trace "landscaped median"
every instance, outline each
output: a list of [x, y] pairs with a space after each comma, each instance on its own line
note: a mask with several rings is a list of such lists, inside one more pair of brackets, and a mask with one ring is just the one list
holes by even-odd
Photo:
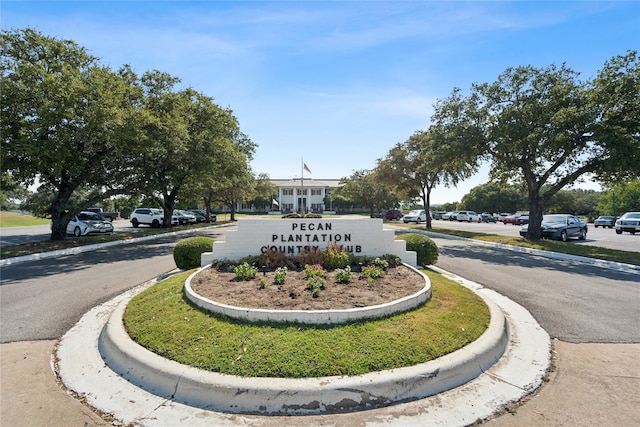
[[[381, 319], [336, 326], [313, 326], [297, 324], [248, 323], [211, 315], [194, 307], [185, 301], [183, 288], [189, 272], [176, 275], [144, 291], [114, 312], [102, 336], [100, 346], [108, 366], [132, 382], [161, 396], [171, 396], [178, 401], [206, 409], [245, 412], [303, 414], [365, 409], [423, 397], [458, 386], [481, 374], [501, 357], [508, 342], [505, 320], [500, 310], [486, 303], [473, 292], [433, 272], [425, 271], [432, 283], [432, 300], [415, 310]], [[129, 353], [124, 350], [131, 347], [129, 335], [137, 343]], [[477, 342], [483, 336], [481, 348]]]

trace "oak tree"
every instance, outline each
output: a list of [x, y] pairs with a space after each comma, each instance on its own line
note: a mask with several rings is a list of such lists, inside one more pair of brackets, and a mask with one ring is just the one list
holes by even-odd
[[139, 147], [135, 130], [140, 118], [136, 107], [140, 94], [130, 80], [130, 71], [125, 67], [117, 72], [99, 64], [98, 60], [74, 42], [45, 36], [32, 29], [4, 31], [0, 40], [1, 68], [0, 90], [2, 114], [2, 173], [9, 173], [16, 182], [29, 186], [37, 180], [51, 193], [49, 211], [52, 221], [51, 240], [66, 239], [66, 226], [77, 207], [69, 204], [75, 191], [82, 186], [94, 190], [93, 198], [84, 202], [89, 203], [123, 192], [130, 183], [125, 177], [131, 175], [132, 155]]
[[637, 159], [640, 155], [639, 103], [640, 85], [640, 73], [636, 51], [609, 60], [595, 79], [585, 82], [579, 81], [579, 74], [564, 65], [557, 67], [553, 65], [543, 69], [526, 66], [508, 69], [494, 82], [473, 85], [471, 95], [463, 101], [458, 96], [459, 90], [455, 91], [442, 113], [463, 111], [467, 119], [465, 127], [447, 126], [452, 133], [483, 149], [480, 156], [491, 161], [490, 177], [497, 182], [510, 182], [526, 186], [530, 217], [527, 238], [534, 240], [540, 239], [542, 217], [545, 207], [557, 192], [591, 175], [605, 179], [625, 179], [638, 176], [639, 170]]

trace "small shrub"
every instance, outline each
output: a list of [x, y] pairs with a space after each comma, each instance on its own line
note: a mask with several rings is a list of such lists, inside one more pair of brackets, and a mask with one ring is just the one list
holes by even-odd
[[235, 265], [239, 265], [245, 263], [249, 264], [251, 266], [259, 266], [264, 265], [259, 262], [261, 261], [260, 256], [256, 255], [249, 255], [240, 259]]
[[375, 258], [372, 264], [374, 266], [384, 271], [387, 271], [389, 267], [389, 262], [378, 257], [376, 258]]
[[259, 256], [259, 265], [265, 266], [269, 269], [275, 269], [280, 267], [291, 268], [295, 268], [295, 261], [292, 257], [288, 256], [282, 251], [276, 251], [268, 250]]
[[350, 266], [348, 266], [343, 269], [339, 269], [335, 270], [334, 276], [337, 283], [347, 284], [350, 283], [353, 277]]
[[280, 267], [275, 270], [274, 279], [274, 283], [278, 285], [281, 285], [285, 283], [287, 271], [287, 267]]
[[402, 265], [402, 260], [398, 256], [391, 254], [384, 254], [381, 258], [388, 263], [388, 268], [396, 268], [401, 265]]
[[319, 295], [321, 290], [325, 288], [325, 279], [322, 277], [312, 277], [308, 279], [307, 284], [307, 289], [312, 291], [312, 296], [316, 299]]
[[212, 267], [218, 271], [223, 272], [232, 272], [234, 267], [238, 264], [228, 259], [214, 259], [212, 262]]
[[369, 284], [372, 284], [374, 280], [382, 276], [382, 271], [380, 268], [373, 265], [368, 265], [370, 266], [365, 266], [362, 268], [361, 277], [365, 279], [366, 279]]
[[258, 269], [257, 267], [254, 267], [245, 262], [233, 268], [233, 270], [238, 280], [250, 280], [255, 279]]
[[300, 214], [298, 213], [290, 213], [282, 216], [282, 218], [288, 218], [292, 219], [303, 218], [322, 218], [322, 215], [313, 213]]
[[307, 264], [304, 268], [306, 278], [324, 278], [326, 274], [326, 272], [320, 264], [312, 264], [314, 265]]
[[417, 264], [421, 266], [427, 266], [436, 263], [439, 255], [437, 246], [434, 241], [425, 235], [414, 233], [406, 233], [408, 234], [403, 234], [397, 237], [397, 239], [404, 240], [406, 241], [406, 251], [415, 251], [417, 254]]
[[334, 244], [326, 246], [326, 252], [324, 252], [323, 262], [324, 268], [331, 270], [341, 268], [348, 266], [350, 262], [349, 254], [338, 246]]
[[260, 289], [264, 289], [266, 286], [266, 280], [263, 278], [261, 278], [259, 282], [259, 287]]
[[184, 239], [178, 242], [174, 248], [173, 253], [173, 257], [177, 267], [182, 270], [186, 270], [199, 267], [201, 266], [201, 254], [205, 252], [211, 252], [212, 250], [214, 239], [203, 236], [193, 237]]

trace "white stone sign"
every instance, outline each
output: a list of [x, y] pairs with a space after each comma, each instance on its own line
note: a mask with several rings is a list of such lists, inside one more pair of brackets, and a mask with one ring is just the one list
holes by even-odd
[[279, 251], [289, 255], [297, 255], [308, 249], [325, 250], [327, 245], [334, 244], [355, 255], [370, 256], [380, 256], [386, 254], [397, 255], [404, 263], [417, 267], [417, 256], [415, 252], [406, 250], [406, 242], [402, 240], [395, 240], [394, 230], [383, 230], [383, 219], [319, 218], [241, 218], [237, 224], [237, 230], [226, 231], [226, 241], [214, 241], [212, 252], [203, 253], [201, 257], [201, 266], [209, 265], [214, 259], [236, 261], [249, 255], [259, 255], [269, 250]]

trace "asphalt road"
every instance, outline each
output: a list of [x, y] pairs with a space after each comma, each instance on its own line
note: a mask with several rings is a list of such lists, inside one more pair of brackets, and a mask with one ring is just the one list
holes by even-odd
[[[561, 261], [489, 247], [466, 241], [435, 239], [441, 252], [437, 266], [494, 289], [526, 307], [551, 336], [572, 342], [615, 342], [640, 343], [640, 279], [638, 275], [627, 274], [565, 261]], [[128, 289], [174, 269], [172, 250], [175, 243], [182, 236], [174, 236], [102, 250], [2, 267], [0, 282], [0, 343], [59, 338], [89, 309]], [[219, 239], [225, 228], [215, 228], [200, 232]]]
[[467, 241], [434, 238], [441, 254], [436, 266], [497, 291], [525, 307], [548, 333], [553, 338], [576, 343], [640, 343], [640, 278], [638, 274], [626, 273], [570, 261], [556, 260], [526, 253], [515, 252]]
[[[166, 236], [158, 239], [100, 250], [17, 264], [2, 267], [0, 273], [0, 343], [59, 338], [90, 309], [133, 287], [176, 269], [172, 254], [175, 243], [186, 236]], [[197, 235], [206, 235], [217, 238], [224, 232], [217, 229], [200, 230]]]

